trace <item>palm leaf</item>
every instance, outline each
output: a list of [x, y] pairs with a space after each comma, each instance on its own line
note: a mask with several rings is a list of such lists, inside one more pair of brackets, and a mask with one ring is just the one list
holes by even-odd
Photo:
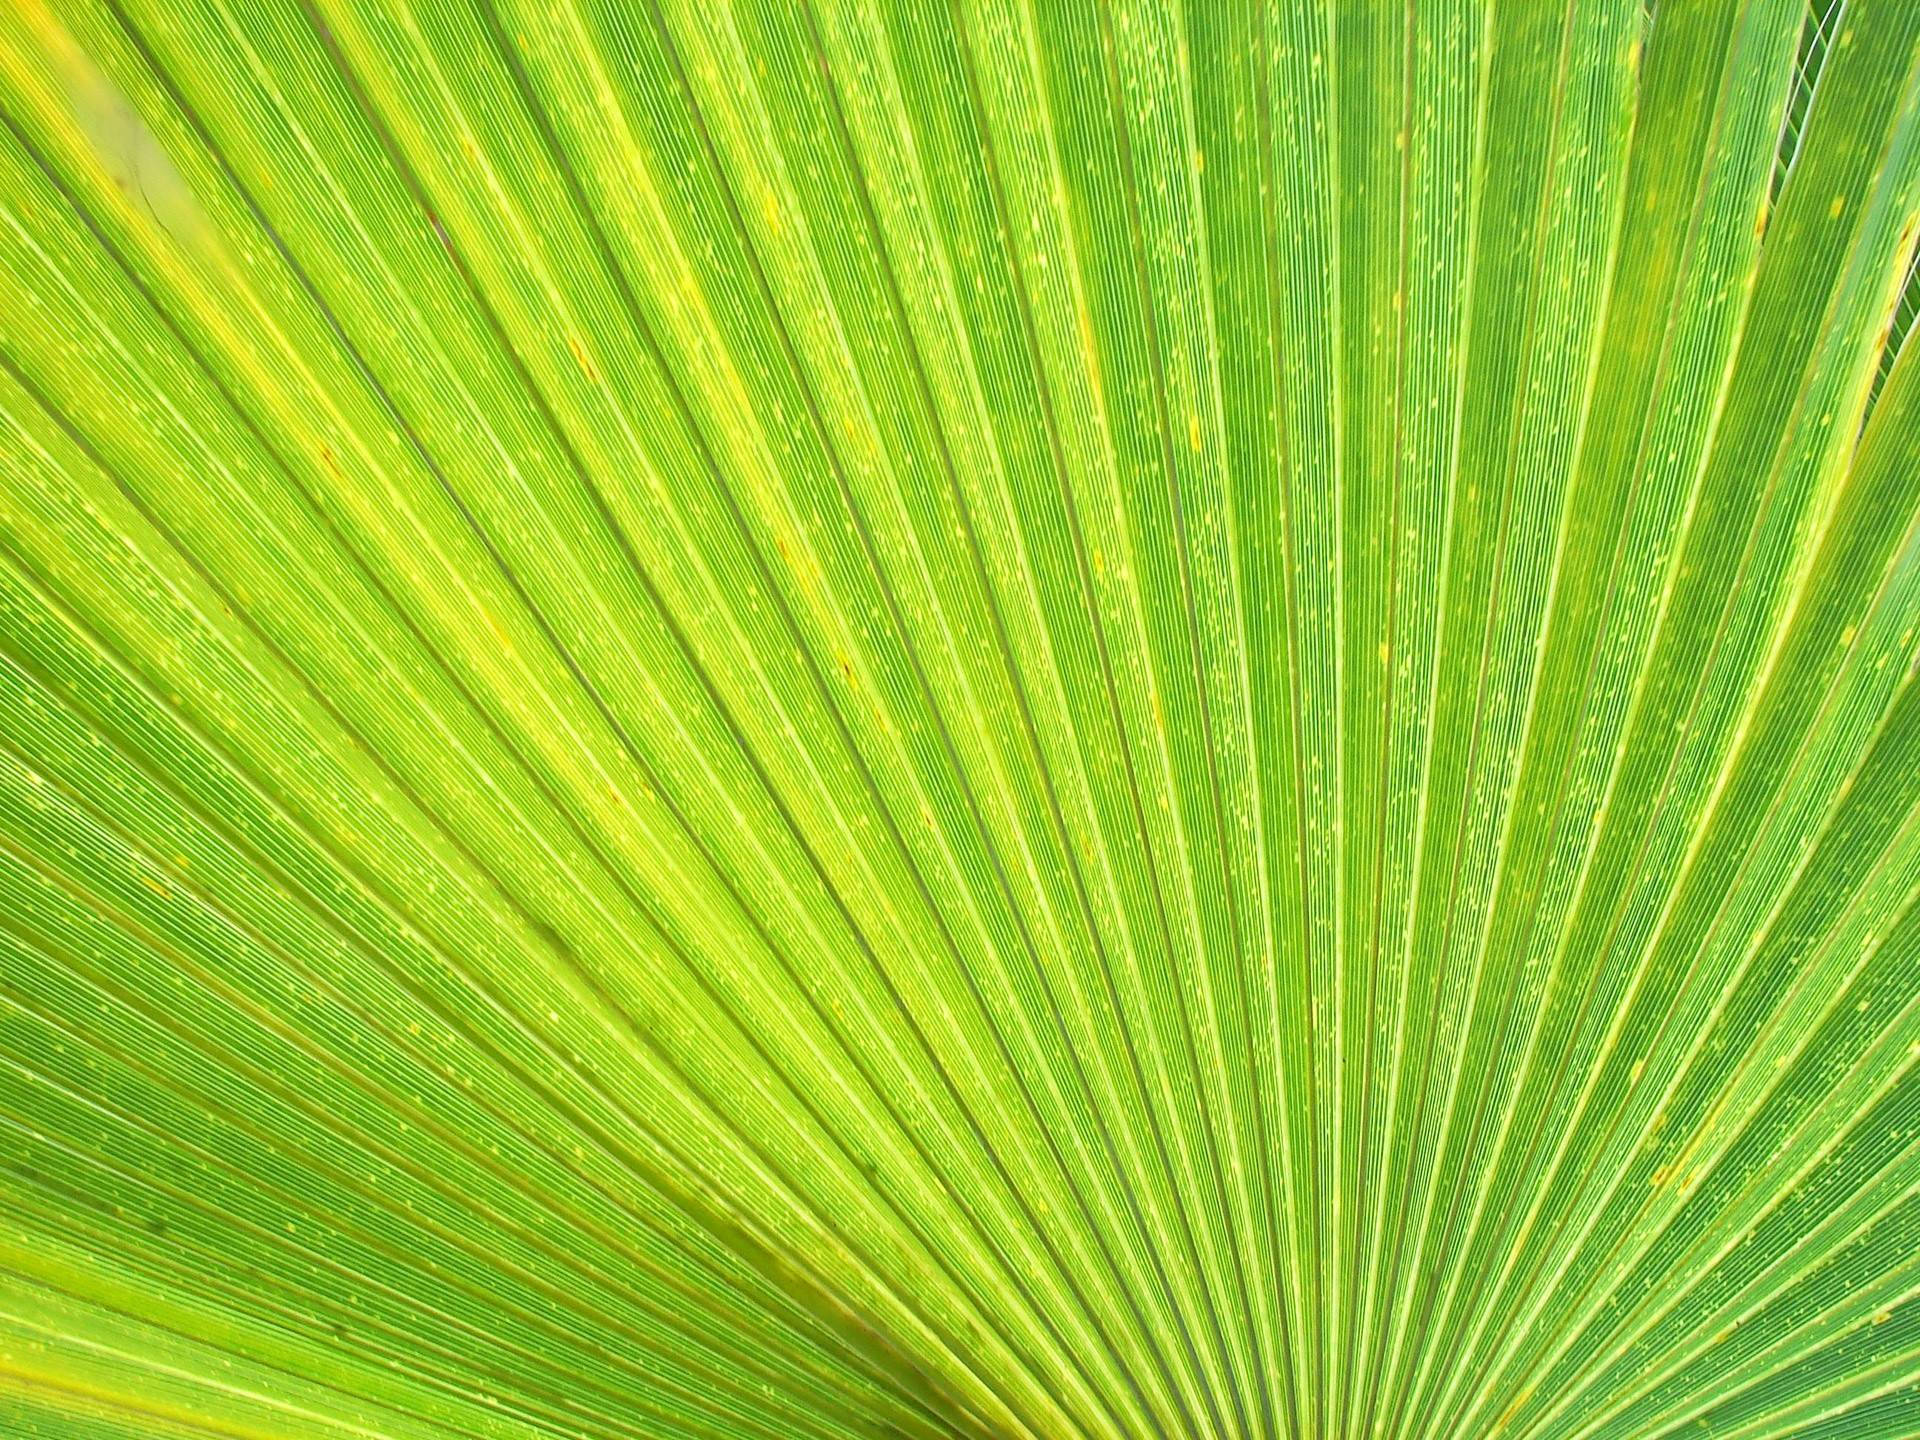
[[19, 0], [0, 34], [0, 1430], [57, 1437], [1237, 1437], [1887, 1436], [1920, 1433], [1920, 363], [1910, 342], [1920, 190], [1920, 9], [1900, 0], [1255, 4], [595, 0]]

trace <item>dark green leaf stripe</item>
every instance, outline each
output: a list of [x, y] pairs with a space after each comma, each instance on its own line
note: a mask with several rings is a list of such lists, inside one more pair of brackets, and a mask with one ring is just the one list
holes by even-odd
[[1898, 0], [21, 0], [0, 9], [0, 1433], [70, 1440], [854, 1440], [1522, 1440], [1920, 1435], [1920, 7]]

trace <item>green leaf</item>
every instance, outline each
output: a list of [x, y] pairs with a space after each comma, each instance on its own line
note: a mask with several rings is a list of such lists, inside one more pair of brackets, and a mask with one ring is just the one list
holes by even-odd
[[22, 0], [0, 13], [0, 1431], [77, 1440], [514, 1440], [1639, 1437], [1893, 1437], [1920, 1432], [1920, 286], [1920, 8], [1901, 0], [1267, 0]]

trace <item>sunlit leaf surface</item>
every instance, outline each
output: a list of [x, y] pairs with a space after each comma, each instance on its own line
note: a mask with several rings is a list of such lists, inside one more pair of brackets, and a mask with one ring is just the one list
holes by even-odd
[[1920, 406], [1914, 255], [1920, 200], [1920, 4], [1876, 0], [9, 0], [0, 7], [0, 1433], [79, 1440], [732, 1440], [1415, 1440], [1913, 1436], [1920, 1432]]

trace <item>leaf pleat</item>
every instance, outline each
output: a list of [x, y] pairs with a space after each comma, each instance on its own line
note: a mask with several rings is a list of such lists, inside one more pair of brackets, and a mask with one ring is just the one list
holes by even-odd
[[1920, 248], [1920, 9], [1902, 0], [1038, 0], [20, 0], [0, 13], [0, 1431], [77, 1440], [1128, 1438], [1893, 1437], [1920, 1427]]

